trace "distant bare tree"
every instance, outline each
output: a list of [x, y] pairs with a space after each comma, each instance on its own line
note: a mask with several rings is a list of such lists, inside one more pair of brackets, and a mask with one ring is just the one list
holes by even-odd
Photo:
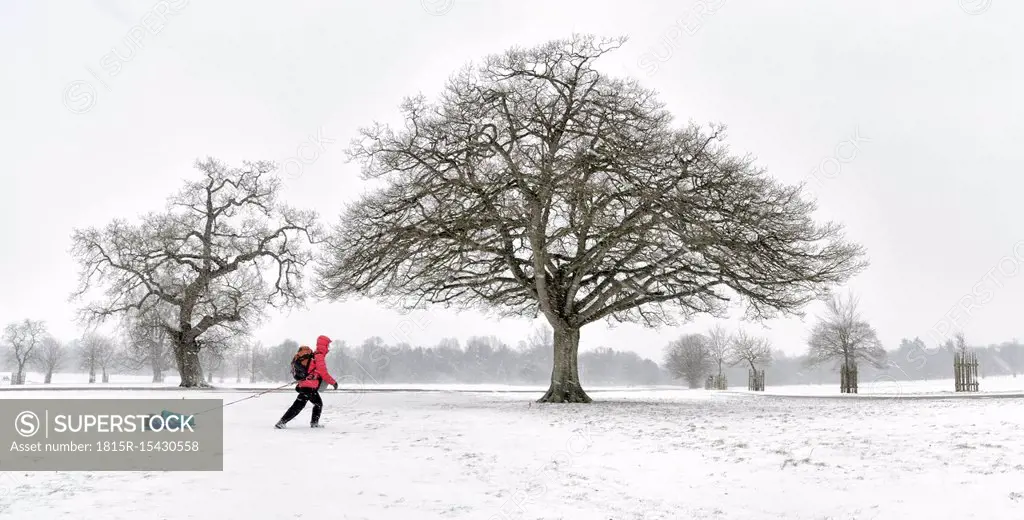
[[543, 315], [553, 330], [553, 366], [548, 390], [541, 402], [590, 402], [579, 381], [578, 354], [581, 327], [600, 321], [640, 322], [649, 326], [676, 323], [699, 313], [721, 314], [735, 295], [748, 302], [748, 314], [761, 318], [795, 311], [863, 268], [861, 247], [844, 241], [840, 226], [812, 222], [813, 203], [803, 199], [802, 187], [781, 185], [745, 158], [733, 155], [723, 143], [724, 127], [677, 126], [655, 94], [634, 80], [612, 78], [596, 69], [596, 61], [625, 42], [578, 36], [486, 58], [480, 66], [465, 69], [446, 84], [437, 104], [418, 97], [403, 103], [404, 127], [396, 131], [380, 124], [364, 130], [350, 157], [363, 162], [365, 178], [385, 180], [384, 187], [353, 202], [334, 231], [319, 271], [319, 289], [327, 298], [375, 297], [399, 307], [414, 308], [429, 304], [489, 310], [516, 317]]
[[669, 344], [666, 348], [665, 357], [665, 368], [673, 377], [686, 380], [690, 388], [700, 388], [704, 378], [714, 367], [714, 362], [712, 356], [708, 337], [701, 334], [687, 334]]
[[113, 339], [105, 335], [94, 332], [89, 332], [82, 337], [79, 343], [79, 358], [83, 369], [87, 369], [89, 374], [89, 383], [96, 383], [97, 370], [101, 370], [104, 383], [109, 382], [109, 376], [108, 369], [113, 365], [113, 361], [118, 351], [117, 347]]
[[47, 335], [45, 323], [41, 321], [26, 319], [25, 320], [8, 324], [4, 330], [3, 341], [8, 346], [8, 358], [15, 363], [16, 371], [12, 378], [12, 385], [23, 385], [25, 381], [25, 367], [36, 359], [38, 354], [37, 350], [43, 343]]
[[171, 327], [167, 325], [169, 316], [161, 316], [157, 308], [153, 308], [150, 312], [143, 314], [134, 311], [125, 314], [122, 326], [128, 339], [123, 357], [125, 367], [135, 370], [148, 366], [151, 370], [154, 384], [164, 382], [165, 372], [170, 369], [174, 361], [173, 348], [168, 332]]
[[238, 349], [239, 341], [228, 331], [221, 329], [211, 331], [203, 340], [203, 347], [200, 351], [200, 361], [208, 383], [212, 384], [214, 376], [221, 371], [224, 366], [227, 359]]
[[116, 219], [104, 229], [77, 229], [73, 236], [73, 256], [81, 266], [79, 290], [72, 296], [81, 300], [95, 286], [104, 286], [106, 298], [82, 308], [82, 318], [93, 322], [135, 311], [145, 315], [155, 309], [170, 313], [173, 320], [165, 327], [172, 343], [182, 388], [206, 386], [199, 360], [201, 337], [213, 328], [230, 324], [241, 327], [254, 324], [268, 306], [289, 307], [303, 303], [302, 269], [313, 257], [302, 241], [315, 242], [319, 232], [316, 213], [296, 210], [278, 201], [282, 182], [271, 174], [276, 168], [271, 162], [244, 163], [242, 168], [231, 168], [212, 158], [195, 163], [203, 178], [189, 182], [168, 200], [166, 212], [147, 214], [138, 225]]
[[122, 368], [122, 356], [120, 355], [123, 349], [119, 348], [117, 342], [107, 337], [107, 341], [100, 344], [101, 348], [97, 352], [96, 361], [101, 370], [102, 380], [103, 383], [110, 383], [110, 374], [116, 370]]
[[723, 377], [723, 365], [727, 364], [732, 339], [730, 335], [723, 326], [719, 324], [712, 328], [707, 335], [709, 352], [712, 360], [717, 369], [717, 378]]
[[742, 330], [740, 330], [732, 339], [729, 347], [728, 360], [730, 366], [734, 366], [745, 364], [749, 366], [750, 370], [756, 370], [760, 366], [766, 366], [772, 363], [773, 357], [771, 345], [767, 338], [753, 336]]
[[864, 361], [877, 368], [884, 368], [887, 364], [887, 355], [873, 327], [860, 316], [858, 309], [858, 299], [850, 292], [845, 298], [838, 295], [833, 295], [826, 299], [826, 312], [813, 327], [809, 340], [809, 349], [807, 357], [807, 364], [813, 366], [828, 362], [839, 362], [840, 366], [854, 366], [859, 361]]
[[64, 344], [52, 336], [47, 335], [42, 342], [35, 360], [37, 365], [45, 375], [44, 383], [51, 384], [53, 373], [58, 369], [67, 358], [68, 350]]
[[243, 374], [249, 375], [253, 351], [253, 344], [249, 343], [245, 343], [241, 348], [237, 349], [231, 357], [231, 363], [235, 370], [236, 379], [235, 383], [241, 383]]
[[249, 354], [250, 366], [250, 382], [255, 382], [259, 380], [268, 379], [269, 350], [260, 342], [253, 344]]
[[954, 336], [954, 347], [956, 351], [962, 354], [967, 352], [968, 346], [966, 340], [965, 335], [962, 331], [958, 331]]

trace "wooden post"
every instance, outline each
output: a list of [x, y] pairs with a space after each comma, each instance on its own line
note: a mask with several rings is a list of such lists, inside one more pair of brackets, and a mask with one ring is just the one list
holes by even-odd
[[960, 352], [954, 352], [953, 364], [955, 392], [961, 392], [960, 371]]

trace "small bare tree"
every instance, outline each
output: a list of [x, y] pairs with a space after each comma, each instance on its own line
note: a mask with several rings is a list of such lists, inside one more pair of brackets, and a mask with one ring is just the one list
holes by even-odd
[[89, 374], [89, 383], [96, 383], [97, 370], [102, 370], [102, 379], [104, 383], [109, 382], [108, 368], [112, 366], [118, 349], [115, 343], [110, 337], [94, 332], [89, 332], [84, 335], [79, 343], [79, 357], [82, 369], [87, 369]]
[[213, 384], [214, 376], [220, 372], [224, 366], [226, 360], [237, 348], [238, 341], [227, 331], [218, 329], [212, 331], [204, 338], [200, 352], [200, 362], [209, 384]]
[[164, 381], [166, 371], [170, 369], [174, 362], [173, 349], [168, 332], [167, 316], [161, 316], [155, 308], [153, 311], [145, 314], [134, 312], [126, 313], [122, 325], [127, 339], [122, 360], [126, 368], [137, 370], [148, 366], [151, 370], [154, 383], [160, 383]]
[[80, 287], [72, 297], [83, 300], [95, 286], [105, 287], [105, 297], [82, 308], [82, 318], [92, 323], [128, 313], [170, 312], [172, 319], [165, 327], [172, 343], [182, 388], [206, 386], [199, 357], [201, 337], [213, 328], [229, 324], [243, 327], [254, 324], [268, 306], [289, 307], [301, 304], [304, 299], [303, 268], [312, 258], [312, 252], [304, 247], [302, 238], [311, 243], [318, 241], [317, 213], [295, 210], [280, 202], [281, 180], [271, 175], [276, 166], [268, 162], [246, 163], [240, 168], [231, 168], [211, 158], [195, 164], [203, 177], [188, 183], [168, 200], [166, 212], [147, 214], [137, 226], [118, 219], [103, 229], [81, 229], [74, 232], [72, 254], [80, 265]]
[[729, 347], [728, 362], [730, 366], [734, 366], [745, 364], [753, 371], [756, 371], [759, 366], [766, 366], [771, 364], [773, 357], [770, 343], [767, 338], [753, 336], [742, 330], [740, 330], [732, 339]]
[[60, 341], [52, 336], [47, 335], [43, 341], [36, 357], [36, 364], [45, 375], [44, 384], [51, 384], [54, 372], [59, 369], [66, 359], [68, 352], [67, 347]]
[[111, 373], [123, 367], [121, 352], [123, 352], [123, 348], [119, 348], [118, 343], [112, 339], [109, 339], [98, 352], [97, 362], [101, 370], [102, 382], [109, 383]]
[[247, 343], [235, 351], [234, 355], [231, 356], [231, 363], [235, 370], [235, 383], [241, 383], [243, 373], [248, 374], [253, 352], [253, 344]]
[[35, 360], [38, 354], [37, 350], [43, 343], [47, 335], [45, 323], [41, 321], [26, 319], [22, 321], [11, 323], [4, 328], [3, 342], [7, 344], [9, 359], [16, 365], [16, 372], [12, 378], [12, 385], [23, 385], [25, 381], [25, 369], [27, 365]]
[[961, 354], [965, 354], [969, 347], [966, 341], [965, 335], [962, 331], [958, 331], [954, 336], [954, 347], [957, 352]]
[[719, 381], [723, 378], [723, 366], [727, 363], [730, 346], [732, 339], [729, 334], [723, 326], [719, 324], [712, 328], [707, 335], [708, 341], [708, 347], [711, 359], [717, 369], [717, 377]]
[[709, 344], [709, 340], [706, 336], [699, 334], [688, 334], [672, 342], [666, 347], [665, 360], [665, 368], [673, 377], [686, 380], [690, 388], [700, 388], [703, 379], [709, 371], [713, 370], [714, 364]]
[[250, 365], [249, 370], [249, 379], [250, 383], [265, 379], [265, 374], [267, 367], [269, 354], [267, 349], [262, 342], [258, 342], [252, 345], [249, 356]]
[[859, 361], [864, 361], [877, 368], [884, 368], [887, 363], [887, 355], [873, 327], [860, 316], [858, 309], [858, 299], [850, 292], [845, 298], [838, 295], [832, 295], [826, 299], [826, 312], [813, 327], [809, 340], [809, 349], [807, 357], [807, 365], [814, 366], [829, 362], [838, 362], [840, 370], [849, 370], [856, 367]]

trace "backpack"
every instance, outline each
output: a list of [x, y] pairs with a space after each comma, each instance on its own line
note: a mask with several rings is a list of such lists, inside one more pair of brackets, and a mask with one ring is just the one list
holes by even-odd
[[293, 377], [297, 382], [308, 378], [310, 374], [310, 367], [313, 361], [314, 355], [313, 351], [307, 346], [301, 346], [293, 357], [291, 365], [291, 370]]

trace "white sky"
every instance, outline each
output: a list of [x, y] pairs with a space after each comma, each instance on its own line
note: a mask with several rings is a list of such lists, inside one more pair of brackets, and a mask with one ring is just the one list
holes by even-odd
[[[54, 334], [68, 340], [79, 334], [68, 299], [78, 273], [68, 254], [71, 230], [157, 209], [192, 171], [193, 160], [210, 154], [235, 164], [243, 159], [287, 160], [316, 133], [335, 141], [296, 178], [287, 180], [287, 200], [295, 206], [316, 208], [329, 223], [337, 219], [342, 203], [361, 192], [358, 165], [346, 163], [343, 151], [358, 128], [378, 120], [394, 122], [402, 96], [436, 92], [448, 76], [465, 63], [516, 45], [531, 45], [577, 32], [630, 36], [631, 42], [605, 60], [608, 72], [633, 75], [658, 91], [680, 119], [729, 124], [729, 141], [737, 152], [753, 154], [776, 177], [793, 183], [810, 179], [816, 167], [825, 165], [818, 191], [821, 217], [843, 221], [851, 238], [867, 246], [873, 266], [849, 285], [861, 295], [862, 310], [890, 349], [902, 338], [928, 334], [978, 281], [981, 298], [953, 316], [973, 343], [999, 342], [1020, 335], [1024, 288], [1018, 275], [1024, 251], [984, 279], [1023, 240], [1019, 143], [1024, 136], [1022, 61], [1024, 4], [1003, 0], [863, 0], [859, 2], [723, 0], [668, 2], [445, 0], [362, 2], [227, 2], [108, 0], [54, 2], [7, 0], [0, 7], [3, 82], [0, 113], [0, 274], [0, 323], [28, 317], [45, 320]], [[513, 345], [531, 330], [528, 320], [495, 322], [436, 309], [421, 319], [422, 327], [403, 326], [401, 316], [370, 303], [316, 304], [264, 323], [256, 337], [270, 344], [289, 338], [311, 343], [322, 332], [355, 344], [372, 335], [429, 345], [443, 337], [497, 334]], [[631, 349], [660, 361], [662, 346], [683, 331], [704, 329], [708, 319], [686, 327], [654, 331], [626, 325], [608, 331], [596, 324], [583, 330], [582, 345]], [[803, 352], [809, 323], [792, 320], [769, 324], [774, 345], [790, 353]], [[115, 48], [124, 59], [117, 70], [108, 59]], [[92, 86], [67, 90], [72, 81], [87, 81]], [[434, 17], [426, 10], [451, 10]]]

